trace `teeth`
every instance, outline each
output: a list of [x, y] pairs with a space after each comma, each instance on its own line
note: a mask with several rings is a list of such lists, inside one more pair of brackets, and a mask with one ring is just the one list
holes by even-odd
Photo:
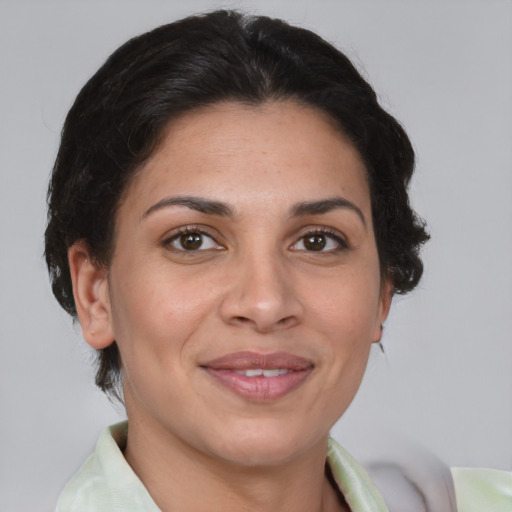
[[248, 377], [261, 377], [259, 376], [268, 377], [275, 377], [286, 374], [290, 371], [286, 369], [249, 369], [247, 370], [236, 370], [235, 373]]
[[241, 371], [240, 373], [248, 377], [254, 377], [263, 375], [263, 370], [261, 369], [248, 369], [250, 370]]
[[263, 370], [263, 373], [264, 377], [276, 377], [288, 373], [288, 370], [284, 369], [271, 369], [267, 370]]

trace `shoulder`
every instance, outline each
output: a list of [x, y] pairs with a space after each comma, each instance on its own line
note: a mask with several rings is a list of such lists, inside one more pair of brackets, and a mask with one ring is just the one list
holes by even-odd
[[423, 455], [416, 458], [374, 463], [367, 467], [368, 472], [384, 497], [391, 512], [402, 510], [414, 511], [487, 512], [512, 512], [512, 472], [492, 469], [470, 468], [449, 468], [434, 458]]
[[141, 482], [126, 461], [122, 453], [122, 448], [126, 439], [127, 423], [123, 422], [105, 429], [100, 436], [94, 452], [87, 460], [79, 471], [67, 485], [62, 492], [57, 505], [56, 512], [131, 512], [159, 512], [158, 508]]
[[452, 473], [455, 485], [458, 508], [458, 512], [480, 512], [489, 510], [495, 512], [510, 512], [512, 509], [512, 472], [493, 469], [473, 468], [459, 468], [452, 468]]
[[[365, 471], [351, 458], [347, 459], [338, 444], [338, 453], [342, 455], [337, 461], [338, 466], [332, 464], [332, 453], [328, 459], [334, 474], [336, 467], [345, 466], [344, 473], [349, 475], [345, 491], [338, 481], [341, 492], [351, 492], [355, 488], [363, 488], [370, 489], [369, 480], [382, 496], [386, 507], [381, 509], [391, 512], [407, 510], [409, 512], [453, 512], [457, 512], [454, 484], [449, 468], [436, 458], [427, 452], [411, 448], [406, 450], [402, 448], [392, 452], [381, 459], [365, 465]], [[361, 470], [353, 471], [358, 465]], [[375, 510], [373, 509], [361, 508], [361, 510]]]
[[97, 504], [97, 497], [103, 495], [106, 483], [101, 468], [98, 463], [97, 457], [93, 453], [86, 461], [79, 471], [66, 486], [61, 494], [57, 505], [56, 512], [74, 512], [80, 510], [86, 512], [93, 509]]

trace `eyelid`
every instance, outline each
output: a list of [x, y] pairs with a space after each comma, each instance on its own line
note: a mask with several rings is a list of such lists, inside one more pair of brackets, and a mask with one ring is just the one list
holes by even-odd
[[307, 236], [321, 235], [334, 240], [339, 246], [336, 250], [318, 251], [308, 251], [305, 249], [296, 249], [294, 250], [315, 253], [332, 253], [335, 251], [342, 251], [350, 248], [349, 244], [345, 235], [336, 229], [330, 227], [320, 226], [309, 226], [302, 229], [298, 235], [295, 242], [292, 244], [291, 249], [296, 245]]
[[218, 241], [219, 235], [215, 235], [211, 233], [212, 229], [199, 225], [185, 225], [176, 228], [167, 233], [163, 238], [161, 243], [163, 247], [170, 248], [177, 252], [181, 252], [189, 254], [196, 252], [204, 252], [213, 248], [193, 250], [188, 251], [184, 249], [178, 249], [172, 246], [172, 242], [176, 240], [181, 236], [187, 234], [198, 234], [210, 238], [216, 245], [217, 250], [226, 248]]
[[[177, 252], [181, 252], [191, 254], [195, 252], [204, 252], [208, 250], [212, 250], [212, 248], [193, 250], [179, 249], [172, 247], [171, 243], [184, 234], [192, 234], [196, 233], [209, 238], [217, 245], [216, 249], [218, 250], [226, 248], [225, 244], [218, 241], [221, 236], [219, 232], [209, 226], [197, 224], [188, 224], [173, 229], [164, 236], [161, 243], [163, 247], [171, 248]], [[343, 232], [331, 227], [323, 226], [313, 226], [303, 227], [295, 237], [290, 249], [298, 251], [310, 252], [314, 253], [316, 251], [308, 251], [305, 249], [293, 249], [297, 244], [307, 236], [321, 235], [335, 241], [340, 246], [336, 249], [317, 251], [319, 253], [332, 253], [338, 251], [342, 251], [350, 248], [349, 242]]]

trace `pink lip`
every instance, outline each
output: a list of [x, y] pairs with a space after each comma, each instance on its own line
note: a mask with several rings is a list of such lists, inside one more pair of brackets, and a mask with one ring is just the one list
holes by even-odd
[[[262, 354], [251, 352], [238, 352], [221, 357], [201, 365], [217, 382], [236, 394], [246, 399], [256, 402], [266, 402], [275, 400], [284, 396], [293, 391], [305, 381], [314, 368], [313, 362], [289, 353], [280, 352], [269, 354]], [[286, 369], [288, 373], [273, 377], [256, 376], [250, 377], [236, 373], [238, 371], [250, 370], [251, 369]]]

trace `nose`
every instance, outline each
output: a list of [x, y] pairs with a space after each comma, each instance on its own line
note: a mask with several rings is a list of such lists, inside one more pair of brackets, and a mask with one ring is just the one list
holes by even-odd
[[286, 263], [271, 254], [264, 255], [260, 253], [245, 257], [240, 263], [231, 268], [230, 277], [231, 284], [224, 296], [221, 305], [221, 314], [223, 321], [231, 325], [250, 327], [261, 334], [292, 327], [301, 321], [303, 314], [303, 306], [297, 294], [292, 272], [287, 268]]

